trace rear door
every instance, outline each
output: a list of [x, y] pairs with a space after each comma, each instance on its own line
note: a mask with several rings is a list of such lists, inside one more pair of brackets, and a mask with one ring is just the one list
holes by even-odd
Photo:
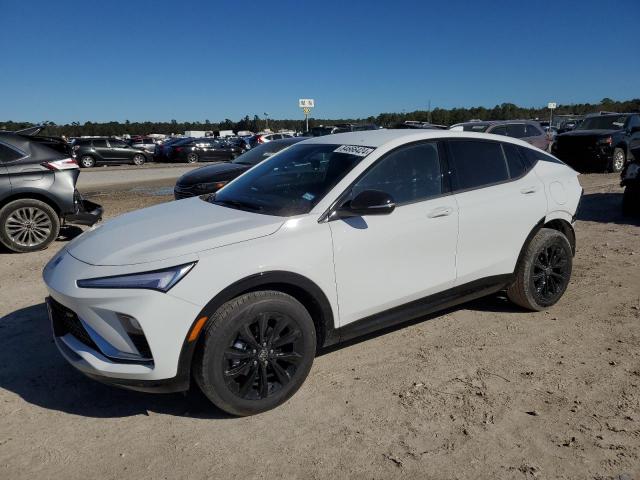
[[109, 152], [110, 156], [113, 161], [121, 162], [128, 161], [132, 158], [136, 150], [131, 147], [123, 141], [115, 139], [109, 139], [108, 143], [110, 147]]
[[13, 147], [0, 142], [0, 199], [9, 196], [12, 190], [11, 180], [7, 166], [25, 156], [24, 152], [21, 152]]
[[466, 140], [447, 140], [453, 187], [459, 211], [459, 230], [457, 260], [457, 285], [463, 284], [483, 278], [513, 273], [518, 256], [526, 238], [535, 226], [546, 214], [547, 204], [543, 184], [532, 169], [519, 155], [517, 148], [506, 142], [465, 139]]
[[93, 150], [98, 158], [95, 160], [108, 162], [114, 160], [111, 150], [108, 144], [106, 139], [93, 139], [92, 142]]

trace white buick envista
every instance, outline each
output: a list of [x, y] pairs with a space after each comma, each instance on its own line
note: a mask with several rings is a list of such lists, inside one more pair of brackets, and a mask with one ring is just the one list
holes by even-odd
[[123, 215], [79, 236], [51, 260], [42, 273], [51, 296], [47, 300], [56, 344], [69, 363], [93, 379], [133, 389], [168, 392], [188, 389], [191, 377], [214, 404], [233, 415], [248, 415], [272, 408], [288, 400], [304, 382], [318, 348], [383, 327], [413, 319], [464, 301], [504, 290], [512, 301], [525, 309], [540, 310], [557, 303], [569, 283], [575, 246], [573, 223], [581, 192], [576, 172], [554, 157], [523, 142], [494, 135], [446, 131], [380, 130], [316, 137], [291, 146], [258, 165], [210, 196], [163, 204]]

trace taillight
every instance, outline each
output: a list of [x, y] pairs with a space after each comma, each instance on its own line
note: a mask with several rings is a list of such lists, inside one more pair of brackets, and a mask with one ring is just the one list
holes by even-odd
[[599, 140], [598, 141], [599, 144], [604, 145], [612, 145], [612, 138], [610, 135], [609, 137], [603, 138]]
[[74, 169], [78, 169], [79, 167], [78, 163], [72, 158], [66, 158], [64, 159], [46, 162], [41, 163], [42, 166], [50, 170], [58, 171], [63, 170]]
[[257, 143], [261, 143], [259, 144], [265, 143], [264, 140], [263, 136], [258, 136], [257, 139]]

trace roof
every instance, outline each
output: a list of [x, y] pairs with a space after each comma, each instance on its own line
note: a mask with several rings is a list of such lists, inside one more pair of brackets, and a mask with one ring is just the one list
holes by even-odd
[[488, 125], [496, 125], [514, 123], [531, 123], [536, 124], [540, 122], [536, 120], [515, 119], [510, 120], [495, 120], [477, 121], [461, 122], [451, 126], [456, 126], [479, 125], [481, 126]]
[[382, 129], [375, 130], [351, 132], [335, 134], [318, 137], [312, 137], [306, 140], [305, 143], [314, 144], [357, 145], [377, 148], [387, 144], [400, 140], [405, 142], [434, 139], [459, 138], [466, 138], [492, 140], [504, 142], [513, 143], [524, 146], [531, 147], [531, 145], [521, 140], [505, 136], [465, 131], [440, 130], [424, 129]]

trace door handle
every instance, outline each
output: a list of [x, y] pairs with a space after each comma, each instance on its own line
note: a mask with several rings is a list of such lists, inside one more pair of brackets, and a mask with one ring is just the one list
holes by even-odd
[[528, 186], [530, 187], [525, 187], [521, 189], [521, 193], [524, 194], [531, 194], [537, 192], [538, 188], [535, 186]]
[[442, 217], [450, 215], [453, 211], [453, 208], [449, 207], [439, 207], [429, 212], [428, 217], [431, 218], [435, 218]]

